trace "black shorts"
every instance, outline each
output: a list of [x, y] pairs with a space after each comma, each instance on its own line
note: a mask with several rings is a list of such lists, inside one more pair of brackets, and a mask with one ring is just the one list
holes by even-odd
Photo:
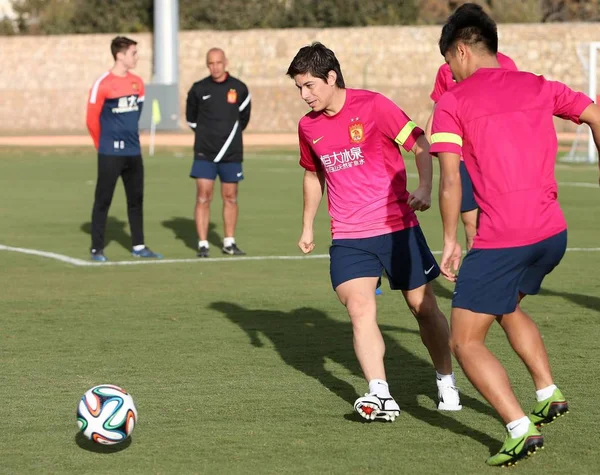
[[461, 159], [460, 164], [460, 175], [462, 188], [461, 213], [463, 213], [478, 209], [478, 205], [475, 200], [472, 182], [465, 165]]
[[503, 315], [515, 311], [519, 293], [527, 295], [538, 294], [543, 280], [560, 262], [566, 250], [567, 240], [567, 230], [531, 245], [509, 248], [487, 249], [471, 249], [465, 257], [460, 269], [451, 307], [467, 309], [477, 313], [483, 313], [491, 315]]

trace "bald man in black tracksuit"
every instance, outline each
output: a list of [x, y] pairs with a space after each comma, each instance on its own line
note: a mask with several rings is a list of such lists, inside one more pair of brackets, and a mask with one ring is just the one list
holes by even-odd
[[241, 255], [245, 254], [236, 244], [235, 235], [238, 213], [237, 197], [238, 193], [238, 184], [243, 178], [242, 162], [243, 158], [242, 132], [249, 123], [251, 107], [251, 96], [245, 84], [227, 73], [227, 61], [224, 51], [218, 48], [211, 48], [207, 54], [207, 66], [210, 72], [209, 76], [193, 84], [188, 93], [186, 108], [186, 116], [188, 124], [195, 132], [194, 159], [190, 176], [197, 181], [197, 195], [195, 211], [195, 218], [198, 237], [198, 257], [209, 257], [208, 231], [210, 219], [210, 206], [217, 174], [221, 181], [221, 193], [223, 201], [224, 233], [222, 252], [231, 255]]

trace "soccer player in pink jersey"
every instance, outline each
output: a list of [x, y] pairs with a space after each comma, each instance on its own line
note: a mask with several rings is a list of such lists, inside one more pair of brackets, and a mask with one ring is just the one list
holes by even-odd
[[[430, 282], [439, 275], [439, 268], [426, 242], [415, 215], [415, 210], [424, 211], [431, 206], [432, 164], [428, 143], [421, 130], [405, 113], [386, 97], [371, 91], [346, 88], [339, 63], [333, 52], [319, 42], [300, 49], [288, 68], [287, 74], [294, 80], [302, 98], [312, 110], [302, 118], [299, 124], [300, 164], [305, 170], [303, 185], [304, 194], [303, 227], [298, 245], [304, 254], [314, 250], [313, 233], [314, 219], [326, 185], [333, 240], [330, 250], [330, 272], [332, 285], [338, 297], [347, 310], [353, 326], [355, 352], [369, 386], [369, 392], [354, 403], [355, 410], [367, 420], [381, 419], [394, 420], [401, 410], [390, 394], [383, 362], [385, 347], [377, 322], [375, 292], [384, 268], [392, 289], [401, 290], [408, 305], [418, 322], [422, 339], [429, 352], [436, 370], [440, 410], [461, 410], [461, 405], [453, 374], [447, 320], [439, 309]], [[405, 166], [399, 147], [415, 154], [419, 175], [419, 185], [413, 193], [408, 192]]]
[[[474, 237], [476, 233], [478, 214], [478, 207], [473, 193], [472, 182], [463, 161], [461, 159], [460, 170], [462, 192], [461, 207], [460, 211], [465, 233], [467, 252], [472, 246]], [[435, 105], [443, 94], [456, 84], [451, 70], [448, 64], [444, 63], [439, 68], [436, 77], [433, 90], [430, 95], [430, 97], [434, 103], [432, 111], [427, 123], [425, 131], [427, 139], [431, 142], [431, 126]], [[499, 52], [496, 54], [499, 65], [503, 68], [511, 70], [519, 70], [512, 59]]]
[[[557, 185], [554, 172], [557, 149], [557, 140], [553, 116], [590, 125], [596, 144], [600, 146], [600, 109], [584, 94], [574, 92], [565, 85], [533, 74], [502, 69], [496, 56], [498, 40], [496, 24], [478, 5], [465, 4], [450, 16], [441, 33], [440, 48], [458, 84], [440, 98], [433, 117], [431, 153], [438, 156], [441, 168], [440, 205], [444, 231], [444, 246], [440, 267], [445, 278], [456, 282], [452, 305], [451, 324], [451, 348], [468, 378], [505, 421], [508, 433], [499, 452], [486, 460], [489, 465], [500, 466], [513, 464], [543, 446], [543, 438], [537, 427], [551, 422], [568, 411], [568, 403], [555, 384], [543, 340], [536, 325], [520, 306], [523, 296], [538, 293], [544, 277], [558, 265], [566, 249], [567, 225], [557, 199]], [[486, 335], [494, 320], [500, 324], [514, 350], [525, 364], [534, 382], [537, 401], [529, 414], [525, 414], [513, 392], [507, 373], [499, 361], [485, 346]], [[461, 186], [459, 168], [461, 153], [473, 183], [474, 193], [480, 208], [479, 223], [473, 246], [464, 259], [458, 277], [455, 273], [462, 255], [456, 236], [461, 198]]]

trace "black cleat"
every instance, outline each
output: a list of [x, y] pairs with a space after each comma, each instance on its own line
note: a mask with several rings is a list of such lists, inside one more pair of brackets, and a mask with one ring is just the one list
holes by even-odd
[[209, 248], [204, 246], [202, 246], [198, 248], [197, 257], [202, 258], [208, 258], [209, 256]]
[[238, 256], [245, 255], [246, 253], [240, 249], [239, 249], [235, 243], [234, 243], [230, 245], [230, 246], [222, 248], [222, 252], [225, 254]]

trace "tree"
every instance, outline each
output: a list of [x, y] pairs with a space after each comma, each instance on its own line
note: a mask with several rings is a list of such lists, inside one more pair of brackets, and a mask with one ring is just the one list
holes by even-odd
[[600, 18], [600, 8], [598, 0], [542, 0], [542, 21], [546, 22], [579, 21], [598, 21]]
[[16, 29], [15, 24], [11, 19], [7, 17], [3, 17], [0, 21], [0, 36], [7, 36], [14, 35], [17, 33]]
[[105, 33], [112, 32], [119, 33], [149, 31], [152, 25], [153, 0], [12, 0], [13, 9], [17, 15], [18, 32], [28, 34], [61, 34], [84, 33]]

